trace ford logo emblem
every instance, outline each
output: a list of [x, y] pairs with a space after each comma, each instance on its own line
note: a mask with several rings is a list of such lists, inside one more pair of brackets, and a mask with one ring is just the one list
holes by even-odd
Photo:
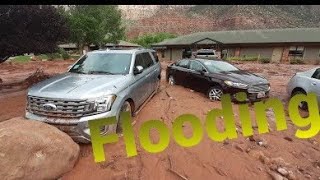
[[49, 103], [45, 104], [42, 106], [44, 110], [51, 111], [53, 111], [57, 109], [57, 106], [53, 104]]

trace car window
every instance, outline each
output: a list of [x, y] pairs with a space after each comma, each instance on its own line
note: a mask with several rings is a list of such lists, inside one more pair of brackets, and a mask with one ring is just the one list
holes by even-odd
[[128, 74], [129, 72], [131, 60], [131, 54], [106, 53], [88, 53], [88, 54], [82, 57], [68, 72], [87, 74]]
[[201, 71], [205, 69], [203, 67], [199, 62], [195, 61], [191, 61], [190, 65], [190, 69], [197, 71]]
[[208, 71], [213, 73], [218, 72], [223, 72], [234, 71], [238, 71], [239, 69], [232, 65], [226, 62], [222, 61], [212, 61], [208, 60], [203, 62], [206, 67], [208, 70]]
[[142, 54], [137, 54], [135, 59], [135, 63], [134, 67], [139, 66], [141, 66], [145, 69], [147, 66], [146, 65]]
[[142, 53], [142, 57], [144, 58], [144, 62], [146, 67], [147, 68], [153, 65], [154, 63], [153, 59], [152, 58], [148, 52], [144, 52], [146, 53]]
[[189, 68], [188, 67], [189, 60], [182, 60], [178, 62], [177, 65], [177, 66], [185, 68]]
[[152, 52], [152, 53], [154, 57], [156, 62], [159, 62], [159, 60], [158, 56], [156, 52]]
[[312, 78], [315, 78], [320, 80], [320, 67], [319, 70], [318, 68], [312, 76]]

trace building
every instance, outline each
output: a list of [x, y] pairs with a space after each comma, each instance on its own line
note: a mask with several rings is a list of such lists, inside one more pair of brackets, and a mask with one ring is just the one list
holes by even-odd
[[320, 28], [288, 28], [284, 29], [275, 29], [253, 30], [224, 31], [206, 32], [200, 32], [182, 36], [172, 39], [165, 40], [159, 43], [153, 44], [152, 47], [157, 50], [160, 59], [165, 60], [176, 60], [181, 59], [185, 49], [190, 49], [194, 51], [201, 48], [212, 48], [221, 54], [223, 58], [234, 57], [238, 57], [243, 58], [248, 57], [267, 58], [271, 60], [271, 62], [280, 62], [287, 63], [294, 59], [300, 59], [304, 61], [320, 61]]
[[110, 48], [114, 47], [119, 48], [136, 48], [141, 47], [140, 45], [128, 42], [121, 40], [116, 44], [112, 43], [109, 43], [105, 44], [105, 48]]
[[[121, 48], [136, 48], [141, 47], [140, 45], [128, 42], [121, 40], [119, 40], [118, 43], [109, 43], [105, 44], [103, 48], [114, 48], [112, 47]], [[62, 44], [58, 45], [59, 48], [63, 48], [64, 50], [69, 52], [72, 51], [78, 51], [79, 48], [78, 48], [77, 44], [73, 43], [69, 43], [67, 44]], [[94, 50], [98, 50], [99, 48], [99, 46], [92, 44], [91, 44], [88, 49], [90, 51]]]

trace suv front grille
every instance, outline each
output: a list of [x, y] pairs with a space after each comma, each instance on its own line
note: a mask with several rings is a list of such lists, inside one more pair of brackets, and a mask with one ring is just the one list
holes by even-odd
[[269, 90], [269, 85], [267, 84], [256, 84], [258, 85], [253, 85], [249, 87], [248, 92], [251, 93], [265, 92]]
[[45, 98], [32, 96], [28, 96], [28, 103], [27, 108], [30, 112], [35, 114], [53, 117], [66, 118], [77, 118], [88, 115], [93, 113], [94, 105], [93, 103], [90, 103], [84, 100], [66, 100], [49, 98]]

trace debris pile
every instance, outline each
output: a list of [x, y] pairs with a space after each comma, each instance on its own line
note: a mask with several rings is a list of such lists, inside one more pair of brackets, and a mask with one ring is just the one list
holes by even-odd
[[24, 83], [27, 87], [32, 86], [32, 85], [44, 80], [49, 78], [50, 76], [50, 75], [45, 73], [43, 70], [44, 69], [39, 69], [39, 67], [36, 71], [27, 78], [25, 79]]

